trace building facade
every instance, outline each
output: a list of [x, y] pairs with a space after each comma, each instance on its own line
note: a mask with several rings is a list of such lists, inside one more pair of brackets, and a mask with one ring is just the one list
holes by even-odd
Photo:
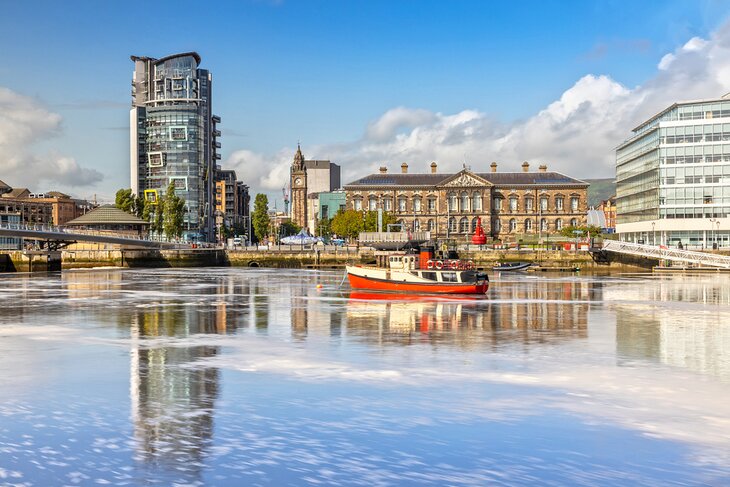
[[603, 212], [605, 219], [605, 231], [608, 233], [614, 233], [616, 228], [616, 199], [615, 195], [609, 198], [609, 199], [601, 201], [600, 205], [597, 208], [598, 210]]
[[131, 56], [135, 66], [132, 83], [132, 107], [130, 113], [130, 159], [131, 187], [134, 194], [141, 194], [149, 201], [156, 203], [163, 197], [169, 184], [174, 183], [177, 195], [185, 201], [184, 238], [211, 240], [215, 238], [215, 177], [220, 146], [218, 124], [221, 119], [212, 113], [212, 74], [198, 67], [201, 60], [197, 53], [189, 52], [160, 58]]
[[384, 166], [378, 174], [373, 174], [345, 185], [346, 208], [358, 211], [374, 211], [380, 208], [394, 215], [399, 223], [411, 231], [430, 231], [432, 238], [468, 239], [474, 232], [480, 219], [485, 232], [494, 239], [506, 242], [538, 238], [547, 239], [558, 234], [564, 226], [581, 226], [586, 224], [588, 183], [554, 172], [548, 172], [544, 165], [536, 172], [529, 172], [529, 163], [523, 162], [522, 172], [497, 172], [497, 163], [491, 163], [491, 173], [478, 173], [466, 168], [455, 174], [438, 173], [435, 161], [429, 173], [408, 173], [408, 164], [402, 163], [400, 174], [390, 174]]
[[718, 99], [675, 103], [633, 129], [633, 135], [619, 146], [616, 152], [617, 196], [616, 230], [621, 240], [655, 245], [688, 246], [696, 248], [710, 248], [716, 245], [724, 247], [730, 244], [730, 97]]
[[299, 145], [290, 169], [291, 207], [291, 221], [303, 228], [307, 228], [310, 232], [314, 232], [317, 225], [318, 215], [318, 194], [331, 192], [341, 187], [341, 177], [340, 166], [327, 160], [305, 160]]
[[249, 210], [250, 204], [249, 188], [241, 181], [237, 180], [236, 172], [232, 170], [222, 170], [217, 172], [216, 187], [216, 213], [217, 225], [224, 225], [237, 235], [250, 235], [249, 227], [250, 225], [250, 214]]

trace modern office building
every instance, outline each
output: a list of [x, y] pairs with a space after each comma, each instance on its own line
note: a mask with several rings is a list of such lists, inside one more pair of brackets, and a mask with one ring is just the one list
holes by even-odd
[[675, 103], [633, 129], [633, 135], [619, 146], [616, 151], [617, 201], [616, 230], [621, 240], [654, 245], [689, 246], [696, 248], [730, 245], [730, 129], [730, 95], [717, 99]]
[[201, 58], [196, 52], [189, 52], [168, 56], [160, 59], [132, 56], [135, 67], [132, 83], [132, 107], [130, 113], [130, 153], [131, 187], [134, 194], [143, 194], [147, 200], [155, 203], [164, 197], [166, 189], [171, 182], [175, 185], [177, 195], [185, 200], [184, 237], [188, 239], [214, 240], [215, 236], [215, 176], [220, 146], [218, 125], [220, 118], [212, 114], [212, 76], [210, 72], [199, 68]]

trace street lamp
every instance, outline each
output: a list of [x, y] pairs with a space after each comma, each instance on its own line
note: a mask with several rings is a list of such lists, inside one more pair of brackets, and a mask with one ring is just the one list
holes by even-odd
[[[709, 220], [711, 224], [711, 239], [713, 243], [714, 245], [715, 240], [715, 222], [718, 222], [718, 226], [719, 224], [719, 220], [714, 218], [710, 218]], [[715, 245], [711, 246], [715, 249]]]
[[655, 226], [656, 222], [651, 222], [652, 228], [652, 245], [656, 245], [655, 230]]

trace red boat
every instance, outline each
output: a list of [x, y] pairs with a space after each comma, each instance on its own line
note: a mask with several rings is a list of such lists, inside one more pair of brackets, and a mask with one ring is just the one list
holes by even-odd
[[424, 247], [419, 254], [400, 252], [390, 253], [382, 257], [387, 257], [387, 262], [380, 266], [347, 266], [347, 275], [352, 288], [379, 291], [424, 293], [429, 294], [486, 294], [489, 284], [488, 276], [484, 273], [476, 270], [473, 262], [456, 259], [435, 259], [431, 247]]

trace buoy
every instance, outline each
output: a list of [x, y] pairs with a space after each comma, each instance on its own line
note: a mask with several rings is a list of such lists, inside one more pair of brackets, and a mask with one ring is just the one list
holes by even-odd
[[435, 263], [436, 270], [437, 269], [441, 270], [443, 266], [443, 262], [439, 260]]
[[427, 268], [429, 269], [433, 269], [434, 267], [434, 261], [432, 260], [428, 260], [427, 263]]
[[317, 289], [321, 289], [323, 287], [322, 284], [317, 284], [316, 287]]

